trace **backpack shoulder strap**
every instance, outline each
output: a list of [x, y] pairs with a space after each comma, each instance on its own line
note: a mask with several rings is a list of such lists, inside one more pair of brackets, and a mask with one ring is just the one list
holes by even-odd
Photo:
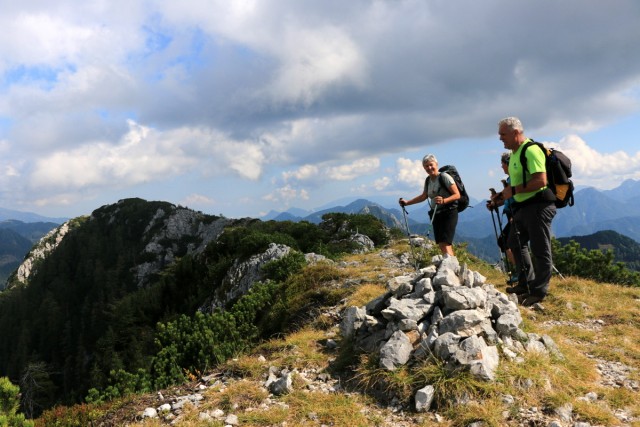
[[526, 172], [529, 172], [528, 163], [525, 155], [527, 150], [530, 146], [535, 145], [539, 146], [544, 154], [545, 150], [543, 144], [532, 139], [529, 139], [529, 141], [525, 143], [521, 151], [520, 156], [520, 161], [522, 168], [523, 172], [523, 187], [526, 187], [527, 182], [526, 179]]
[[[450, 190], [449, 189], [446, 185], [443, 174], [447, 173], [445, 172], [441, 172], [438, 176], [439, 182], [441, 187], [451, 194]], [[447, 174], [447, 175], [451, 176], [448, 174]], [[455, 184], [455, 179], [454, 182]]]

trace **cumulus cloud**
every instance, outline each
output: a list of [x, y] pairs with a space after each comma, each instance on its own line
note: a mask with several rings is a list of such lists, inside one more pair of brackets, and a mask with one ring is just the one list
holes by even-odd
[[111, 184], [120, 185], [135, 184], [172, 174], [193, 164], [187, 157], [174, 156], [177, 148], [163, 143], [151, 129], [130, 122], [130, 132], [115, 146], [106, 142], [91, 143], [66, 151], [60, 151], [37, 160], [30, 178], [32, 187], [54, 189], [82, 188], [95, 185], [102, 186]]
[[181, 205], [190, 206], [202, 206], [211, 205], [215, 204], [215, 200], [207, 196], [199, 194], [190, 194], [180, 202]]
[[369, 158], [360, 159], [351, 163], [328, 168], [327, 173], [327, 177], [334, 180], [342, 181], [354, 179], [359, 176], [376, 172], [380, 165], [380, 159], [371, 157]]
[[335, 27], [330, 27], [312, 30], [298, 28], [292, 29], [291, 34], [285, 38], [286, 44], [278, 49], [283, 52], [281, 65], [274, 80], [267, 88], [270, 98], [279, 101], [298, 103], [308, 106], [316, 102], [319, 97], [325, 94], [327, 87], [340, 84], [351, 85], [358, 87], [364, 86], [366, 78], [364, 71], [364, 60], [361, 56], [357, 46], [344, 32]]
[[328, 180], [339, 181], [345, 181], [352, 180], [365, 175], [370, 175], [375, 173], [379, 170], [380, 162], [379, 158], [368, 157], [368, 158], [359, 159], [349, 163], [332, 166], [327, 164], [323, 165], [314, 165], [306, 164], [293, 171], [286, 171], [282, 173], [282, 177], [285, 182], [291, 181], [316, 183]]
[[29, 180], [31, 187], [41, 189], [80, 189], [92, 186], [105, 187], [124, 187], [152, 181], [161, 181], [196, 169], [209, 176], [230, 172], [251, 180], [257, 179], [261, 174], [264, 158], [260, 144], [246, 141], [234, 141], [224, 135], [205, 129], [179, 129], [163, 132], [130, 121], [128, 133], [116, 144], [105, 142], [88, 143], [72, 150], [59, 151], [35, 161]]
[[382, 191], [384, 190], [390, 186], [392, 182], [390, 178], [385, 176], [385, 177], [380, 178], [375, 180], [373, 184], [373, 188], [377, 191]]
[[297, 200], [308, 200], [309, 196], [308, 192], [304, 189], [296, 189], [289, 185], [285, 185], [264, 196], [263, 199], [272, 202], [281, 203], [288, 207], [291, 202]]
[[400, 158], [396, 160], [396, 165], [398, 173], [396, 177], [397, 181], [404, 184], [408, 184], [412, 186], [418, 186], [424, 183], [426, 176], [421, 160], [412, 160], [404, 158]]
[[282, 173], [283, 178], [285, 182], [291, 179], [294, 179], [300, 181], [304, 181], [314, 179], [318, 176], [320, 169], [318, 166], [314, 165], [306, 164], [294, 171], [286, 171]]
[[581, 138], [576, 135], [570, 135], [560, 140], [558, 144], [548, 144], [564, 152], [572, 161], [573, 180], [577, 184], [586, 184], [599, 187], [612, 188], [618, 185], [625, 179], [640, 179], [640, 151], [630, 154], [620, 150], [609, 153], [602, 153], [591, 147]]

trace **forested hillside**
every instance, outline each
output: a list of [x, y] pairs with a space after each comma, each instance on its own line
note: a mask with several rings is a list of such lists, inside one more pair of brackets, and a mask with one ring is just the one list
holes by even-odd
[[581, 248], [590, 250], [613, 251], [614, 261], [624, 262], [627, 268], [640, 271], [640, 245], [636, 241], [613, 230], [599, 231], [593, 234], [582, 236], [565, 237], [556, 239], [562, 244], [565, 245], [572, 241], [577, 242]]
[[[256, 254], [263, 253], [272, 243], [286, 245], [299, 254], [313, 252], [330, 256], [353, 249], [358, 244], [348, 239], [357, 230], [368, 235], [377, 243], [382, 243], [389, 237], [383, 225], [371, 216], [328, 215], [322, 224], [264, 222], [257, 220], [231, 220], [195, 212], [166, 203], [129, 199], [97, 209], [90, 217], [78, 218], [55, 250], [35, 264], [26, 284], [13, 280], [9, 289], [0, 294], [0, 377], [6, 376], [16, 383], [38, 383], [39, 389], [29, 391], [38, 408], [35, 413], [56, 403], [82, 402], [90, 389], [105, 390], [113, 381], [112, 373], [123, 372], [133, 373], [155, 369], [155, 379], [163, 384], [186, 373], [164, 362], [176, 356], [156, 357], [162, 349], [162, 339], [169, 339], [172, 329], [163, 329], [165, 335], [158, 335], [157, 325], [174, 321], [187, 322], [208, 302], [224, 281], [230, 268]], [[224, 331], [234, 336], [233, 346], [244, 346], [249, 334], [233, 335], [231, 323]], [[269, 271], [270, 277], [279, 278], [287, 265]], [[227, 356], [219, 339], [216, 343], [220, 357]], [[283, 306], [282, 322], [294, 312]], [[271, 323], [265, 327], [275, 333], [279, 324]]]

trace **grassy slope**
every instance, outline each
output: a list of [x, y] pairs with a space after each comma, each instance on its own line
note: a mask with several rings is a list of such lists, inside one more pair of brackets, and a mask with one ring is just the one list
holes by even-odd
[[[199, 413], [217, 408], [238, 415], [241, 426], [310, 425], [360, 426], [420, 426], [437, 425], [434, 413], [418, 414], [407, 411], [398, 413], [376, 404], [371, 392], [381, 389], [396, 396], [397, 402], [409, 404], [414, 391], [424, 384], [424, 378], [437, 378], [432, 365], [410, 370], [402, 369], [392, 374], [382, 372], [364, 357], [355, 358], [345, 342], [340, 344], [335, 313], [344, 306], [364, 304], [384, 291], [384, 284], [388, 278], [413, 271], [410, 266], [391, 265], [376, 253], [350, 256], [340, 274], [344, 280], [315, 284], [320, 288], [333, 287], [349, 296], [343, 306], [326, 309], [310, 323], [285, 336], [265, 342], [257, 348], [221, 366], [212, 374], [226, 380], [203, 391], [205, 398], [198, 407], [187, 406], [177, 426], [223, 426], [222, 420], [199, 420]], [[462, 425], [481, 420], [487, 425], [518, 425], [526, 419], [535, 418], [545, 423], [558, 418], [550, 412], [568, 402], [572, 405], [574, 418], [596, 425], [622, 425], [612, 414], [621, 408], [637, 420], [640, 416], [640, 399], [638, 390], [604, 385], [596, 367], [601, 361], [618, 362], [632, 368], [627, 377], [637, 383], [640, 379], [640, 288], [627, 288], [569, 277], [564, 280], [554, 276], [551, 285], [551, 296], [543, 302], [544, 310], [521, 309], [525, 331], [551, 335], [566, 358], [559, 359], [544, 355], [527, 354], [523, 363], [509, 362], [502, 358], [496, 383], [479, 385], [464, 377], [444, 379], [440, 377], [443, 393], [438, 415], [439, 426]], [[158, 419], [139, 421], [139, 415], [146, 406], [158, 406], [155, 394], [131, 397], [102, 408], [79, 406], [60, 416], [60, 420], [73, 413], [93, 412], [92, 419], [98, 419], [105, 425], [157, 426], [167, 424]], [[294, 382], [295, 392], [279, 398], [270, 398], [262, 386], [270, 366], [287, 367], [301, 373]], [[341, 382], [338, 393], [311, 391], [308, 379], [321, 372], [331, 373], [333, 385]], [[486, 276], [488, 281], [504, 291], [504, 277], [485, 263], [470, 262], [470, 267]], [[193, 393], [198, 382], [195, 378], [193, 383], [162, 393], [176, 395]], [[334, 336], [343, 349], [329, 350], [322, 343]], [[468, 404], [451, 406], [451, 401], [466, 392]], [[581, 399], [589, 392], [597, 392], [597, 403], [588, 403]], [[396, 253], [406, 252], [408, 248], [405, 241], [390, 248]], [[514, 396], [514, 402], [505, 403], [504, 395]], [[353, 385], [359, 386], [361, 391], [353, 392]]]

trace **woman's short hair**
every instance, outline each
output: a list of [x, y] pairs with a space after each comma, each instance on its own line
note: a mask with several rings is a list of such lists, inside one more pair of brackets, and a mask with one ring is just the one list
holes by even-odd
[[506, 125], [507, 126], [511, 129], [521, 131], [519, 132], [524, 132], [523, 126], [519, 118], [511, 116], [512, 117], [507, 117], [500, 120], [498, 124], [498, 128], [502, 125]]
[[511, 154], [510, 152], [506, 152], [501, 155], [501, 162], [507, 164], [508, 164], [511, 156]]
[[436, 157], [432, 154], [428, 154], [423, 157], [422, 162], [424, 164], [430, 162], [438, 163]]

